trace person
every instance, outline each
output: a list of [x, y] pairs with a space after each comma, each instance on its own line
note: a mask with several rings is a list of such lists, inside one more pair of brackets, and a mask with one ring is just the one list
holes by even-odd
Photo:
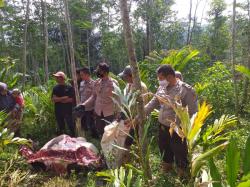
[[22, 110], [21, 109], [16, 107], [16, 102], [10, 91], [8, 89], [7, 84], [0, 82], [0, 111], [3, 111], [9, 114], [10, 114], [6, 120], [7, 124], [7, 129], [11, 130], [10, 131], [15, 133], [15, 136], [19, 136], [20, 132], [20, 126], [21, 122]]
[[176, 78], [182, 81], [183, 81], [183, 77], [181, 72], [179, 71], [175, 71], [175, 74]]
[[60, 71], [52, 75], [55, 77], [57, 84], [53, 89], [52, 94], [52, 101], [54, 102], [55, 106], [55, 115], [58, 127], [58, 133], [59, 135], [63, 133], [65, 133], [65, 120], [70, 131], [70, 136], [75, 136], [75, 125], [73, 121], [72, 113], [72, 109], [74, 100], [74, 90], [72, 86], [66, 84], [65, 79], [66, 79], [66, 75], [61, 71]]
[[109, 75], [109, 66], [106, 62], [102, 62], [100, 63], [99, 63], [96, 70], [95, 71], [98, 78], [95, 82], [92, 96], [86, 101], [82, 104], [85, 108], [88, 108], [94, 105], [94, 111], [96, 115], [96, 121], [95, 123], [97, 132], [99, 137], [101, 138], [104, 132], [104, 127], [115, 119], [116, 109], [115, 104], [112, 98], [113, 96], [113, 92], [115, 87], [115, 83], [111, 77]]
[[[182, 141], [182, 140], [175, 131], [171, 136], [169, 131], [171, 121], [176, 121], [176, 115], [172, 107], [161, 103], [155, 95], [150, 102], [145, 106], [145, 112], [147, 116], [156, 108], [160, 106], [160, 110], [158, 120], [160, 124], [159, 129], [158, 143], [160, 152], [163, 156], [163, 164], [162, 162], [163, 171], [168, 172], [172, 170], [173, 166], [173, 162], [175, 161], [177, 167], [177, 171], [179, 176], [183, 176], [186, 169], [188, 165], [188, 156], [186, 140]], [[191, 116], [197, 112], [197, 97], [195, 92], [193, 88], [189, 85], [176, 78], [175, 72], [173, 68], [169, 65], [161, 65], [157, 70], [157, 75], [159, 82], [159, 87], [156, 93], [156, 95], [160, 96], [166, 99], [170, 102], [175, 102], [177, 98], [182, 104], [183, 107], [188, 107], [188, 111], [190, 116]]]
[[24, 107], [24, 99], [20, 90], [18, 89], [13, 89], [12, 91], [12, 95], [14, 98], [16, 103], [15, 107], [18, 108], [23, 109]]
[[80, 74], [81, 67], [80, 69], [79, 67], [76, 71], [77, 82], [78, 88], [79, 89], [80, 89], [80, 85], [82, 81]]
[[[133, 82], [132, 71], [132, 70], [129, 64], [128, 66], [125, 67], [123, 71], [119, 74], [117, 75], [123, 80], [127, 83], [125, 89], [125, 94], [129, 94], [135, 91], [135, 86]], [[129, 148], [133, 143], [134, 142], [132, 137], [134, 137], [135, 130], [132, 128], [131, 127], [129, 134], [131, 135], [127, 137], [125, 143], [126, 148]], [[148, 102], [149, 102], [149, 98], [147, 94], [148, 92], [148, 91], [147, 87], [145, 83], [141, 81], [142, 92], [143, 100], [145, 104]], [[136, 131], [137, 133], [137, 130]]]
[[12, 112], [15, 107], [16, 101], [15, 103], [15, 99], [12, 96], [10, 91], [8, 89], [7, 84], [6, 84], [2, 82], [0, 82], [0, 111], [6, 111], [4, 112], [8, 113]]
[[[89, 68], [85, 67], [80, 69], [80, 74], [81, 80], [79, 92], [80, 94], [80, 102], [83, 103], [89, 99], [93, 93], [94, 89], [94, 85], [95, 83], [93, 79], [91, 77]], [[94, 138], [97, 138], [97, 133], [95, 128], [94, 119], [94, 105], [93, 105], [85, 108], [85, 114], [82, 118], [82, 127], [86, 132], [89, 128], [91, 132], [91, 136]]]
[[[135, 84], [133, 83], [132, 70], [130, 66], [129, 65], [124, 68], [123, 72], [121, 72], [118, 76], [120, 77], [127, 83], [125, 89], [125, 94], [128, 94], [134, 91], [135, 91]], [[147, 87], [145, 83], [141, 81], [142, 92], [143, 96], [144, 103], [147, 103], [149, 100], [147, 95], [148, 91]]]

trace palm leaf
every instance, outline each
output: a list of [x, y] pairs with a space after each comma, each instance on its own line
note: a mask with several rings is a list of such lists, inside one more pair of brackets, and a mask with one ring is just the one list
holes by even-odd
[[246, 67], [242, 65], [237, 65], [235, 69], [240, 72], [244, 75], [248, 77], [249, 79], [250, 77], [250, 69], [249, 69]]
[[210, 175], [211, 175], [213, 181], [216, 181], [214, 182], [213, 183], [213, 187], [222, 187], [221, 182], [221, 176], [214, 162], [213, 158], [209, 159], [208, 163], [210, 171]]
[[246, 142], [244, 153], [243, 162], [243, 171], [245, 175], [249, 173], [250, 173], [250, 136], [249, 136]]
[[225, 148], [228, 144], [228, 142], [226, 142], [224, 143], [219, 145], [214, 148], [211, 149], [203, 153], [195, 158], [192, 163], [191, 168], [191, 176], [194, 177], [195, 177], [201, 168], [206, 162], [209, 159], [213, 157], [224, 149], [225, 149]]
[[237, 141], [233, 138], [231, 138], [230, 143], [227, 149], [226, 156], [226, 165], [227, 181], [230, 186], [230, 187], [234, 187], [236, 186], [236, 182], [239, 166], [240, 152], [237, 147], [236, 142]]

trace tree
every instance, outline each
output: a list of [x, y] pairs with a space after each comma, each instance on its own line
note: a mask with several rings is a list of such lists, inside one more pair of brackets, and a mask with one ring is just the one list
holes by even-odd
[[[137, 20], [142, 19], [143, 21], [143, 26], [145, 26], [145, 31], [144, 42], [140, 44], [144, 46], [144, 56], [148, 56], [151, 51], [163, 48], [163, 44], [165, 44], [161, 41], [164, 40], [164, 33], [171, 24], [172, 20], [175, 16], [171, 10], [171, 6], [173, 5], [174, 1], [172, 0], [159, 0], [155, 1], [151, 0], [140, 0], [142, 1], [137, 1], [137, 8], [134, 13], [135, 20]], [[136, 25], [142, 25], [141, 23], [133, 23]], [[140, 28], [143, 29], [144, 31], [144, 28]]]
[[190, 40], [191, 30], [192, 16], [192, 10], [193, 0], [190, 0], [189, 15], [188, 29], [187, 38], [187, 42], [186, 43], [187, 45], [190, 44]]
[[22, 85], [24, 88], [26, 79], [27, 65], [27, 33], [29, 18], [29, 13], [30, 9], [29, 8], [30, 4], [30, 0], [27, 0], [26, 6], [25, 21], [24, 31], [23, 40], [23, 73], [22, 71], [23, 75], [23, 81]]
[[227, 17], [223, 15], [223, 13], [226, 9], [226, 3], [222, 0], [212, 0], [211, 4], [210, 5], [209, 15], [210, 17], [209, 22], [211, 23], [208, 27], [207, 33], [206, 34], [208, 37], [208, 42], [206, 51], [210, 56], [213, 62], [214, 61], [223, 61], [226, 57], [230, 42], [229, 31], [227, 23]]
[[[68, 0], [64, 0], [65, 12], [66, 23], [67, 27], [68, 40], [70, 51], [69, 49], [70, 55], [71, 73], [73, 81], [75, 93], [76, 103], [77, 105], [80, 104], [80, 100], [78, 88], [76, 72], [75, 61], [74, 53], [73, 38], [71, 28], [71, 24], [69, 12], [68, 5]], [[81, 133], [80, 128], [81, 130], [81, 124], [80, 119], [77, 119], [76, 121], [76, 125], [78, 132], [78, 137]]]
[[49, 79], [49, 75], [48, 58], [48, 31], [47, 14], [47, 5], [46, 0], [41, 0], [42, 11], [43, 17], [43, 25], [44, 41], [44, 61], [45, 77], [45, 81], [46, 83]]
[[[120, 0], [120, 5], [122, 21], [126, 45], [127, 45], [129, 61], [131, 66], [133, 78], [133, 82], [135, 85], [135, 90], [140, 92], [139, 93], [137, 100], [138, 102], [137, 107], [137, 111], [139, 118], [139, 135], [140, 143], [144, 145], [143, 146], [144, 148], [145, 141], [145, 139], [143, 143], [143, 122], [145, 118], [144, 106], [143, 99], [141, 93], [142, 88], [141, 85], [141, 81], [139, 75], [139, 69], [137, 63], [134, 45], [132, 35], [132, 31], [130, 25], [129, 13], [127, 4], [127, 0]], [[149, 163], [147, 163], [146, 166], [146, 172], [147, 178], [151, 178], [151, 174], [149, 169]], [[145, 149], [144, 152], [145, 154]]]
[[236, 0], [234, 0], [233, 3], [233, 7], [232, 24], [232, 38], [231, 53], [231, 57], [233, 73], [234, 90], [235, 98], [235, 110], [237, 116], [238, 114], [239, 109], [238, 102], [238, 96], [237, 81], [235, 66], [236, 62], [235, 53], [236, 35], [236, 29], [235, 25], [236, 15]]

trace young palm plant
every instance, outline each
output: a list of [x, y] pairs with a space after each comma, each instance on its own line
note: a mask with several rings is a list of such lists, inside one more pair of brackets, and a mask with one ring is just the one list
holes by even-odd
[[229, 128], [236, 125], [237, 121], [236, 117], [223, 115], [219, 120], [215, 120], [214, 124], [205, 126], [205, 122], [208, 117], [212, 111], [210, 105], [205, 102], [199, 106], [198, 112], [190, 119], [188, 112], [188, 108], [183, 106], [179, 103], [171, 103], [167, 100], [161, 97], [157, 96], [159, 100], [163, 103], [172, 107], [180, 121], [180, 126], [172, 122], [170, 130], [170, 134], [174, 131], [178, 132], [177, 133], [183, 140], [186, 139], [188, 147], [188, 151], [190, 166], [190, 173], [191, 177], [190, 182], [192, 184], [194, 183], [195, 179], [199, 174], [202, 168], [208, 163], [212, 163], [213, 166], [212, 158], [216, 156], [220, 152], [225, 149], [229, 142], [228, 142], [231, 132], [228, 131]]
[[9, 131], [6, 127], [8, 124], [8, 119], [7, 121], [8, 115], [4, 111], [0, 111], [0, 151], [1, 153], [4, 149], [6, 147], [11, 144], [22, 145], [30, 145], [30, 142], [24, 138], [14, 137], [14, 132], [9, 132]]
[[[142, 139], [140, 140], [136, 132], [133, 138], [130, 134], [126, 134], [131, 138], [132, 138], [134, 143], [131, 150], [126, 149], [133, 157], [135, 162], [130, 164], [126, 164], [127, 170], [122, 167], [113, 170], [109, 170], [104, 172], [98, 172], [96, 176], [103, 177], [107, 181], [108, 181], [111, 186], [128, 186], [126, 187], [134, 186], [138, 187], [143, 185], [149, 186], [149, 180], [147, 172], [148, 172], [148, 167], [147, 163], [149, 162], [150, 148], [152, 138], [148, 144], [147, 143], [146, 154], [144, 154], [143, 147], [144, 143], [146, 140], [147, 135], [150, 124], [146, 122], [145, 126]], [[126, 116], [126, 120], [131, 122], [130, 123], [131, 128], [136, 129], [136, 124], [134, 119], [136, 115], [136, 103], [137, 93], [131, 93], [127, 94], [123, 91], [117, 86], [114, 91], [114, 95], [115, 95], [113, 99], [116, 104], [124, 115]], [[124, 150], [126, 148], [120, 147], [121, 150]], [[120, 146], [113, 145], [117, 148]], [[117, 99], [114, 98], [119, 98], [119, 102]]]

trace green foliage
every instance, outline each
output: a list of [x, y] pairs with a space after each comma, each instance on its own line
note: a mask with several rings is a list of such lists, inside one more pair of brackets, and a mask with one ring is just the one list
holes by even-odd
[[250, 154], [250, 135], [247, 139], [245, 147], [244, 155], [243, 160], [243, 164], [244, 162], [243, 167], [243, 172], [246, 176], [249, 172], [250, 174], [250, 158], [249, 160]]
[[134, 176], [132, 168], [127, 170], [123, 167], [121, 167], [113, 170], [109, 170], [101, 172], [97, 172], [96, 176], [97, 175], [99, 177], [103, 177], [105, 181], [106, 181], [111, 185], [109, 186], [118, 187], [140, 187], [142, 184], [142, 180], [140, 176]]
[[[48, 86], [50, 87], [43, 86], [39, 87], [34, 87], [25, 92], [24, 91], [24, 96], [26, 103], [26, 107], [25, 107], [23, 123], [21, 132], [25, 136], [29, 134], [30, 134], [33, 140], [39, 141], [41, 145], [42, 145], [52, 138], [55, 134], [56, 128], [56, 122], [54, 112], [54, 107], [51, 100], [51, 95], [52, 85]], [[43, 136], [39, 135], [43, 134]]]
[[0, 64], [1, 68], [0, 73], [0, 82], [3, 82], [7, 84], [9, 88], [12, 88], [16, 86], [21, 75], [20, 73], [15, 73], [14, 69], [15, 69], [16, 64], [17, 60], [14, 60], [8, 57], [4, 58], [0, 58]]
[[221, 176], [214, 162], [213, 158], [211, 158], [211, 160], [210, 158], [208, 162], [209, 166], [209, 169], [210, 175], [213, 181], [214, 181], [213, 183], [213, 187], [222, 187], [221, 182]]
[[[141, 63], [139, 64], [140, 70], [140, 75], [143, 82], [145, 82], [150, 90], [156, 90], [156, 85], [158, 85], [156, 78], [156, 71], [158, 67], [162, 64], [170, 64], [175, 70], [182, 71], [188, 66], [186, 65], [193, 65], [199, 62], [200, 58], [199, 55], [199, 51], [189, 46], [186, 46], [181, 49], [177, 50], [162, 51], [159, 53], [155, 51], [151, 52], [149, 56], [147, 56], [145, 60]], [[186, 68], [185, 71], [189, 71]]]
[[0, 152], [1, 152], [7, 147], [10, 145], [26, 145], [30, 146], [30, 142], [24, 138], [14, 137], [14, 132], [8, 132], [10, 131], [6, 128], [5, 128], [8, 124], [8, 119], [7, 121], [8, 116], [4, 111], [0, 111]]
[[231, 187], [235, 187], [236, 185], [236, 181], [239, 167], [240, 153], [237, 147], [236, 140], [232, 138], [230, 141], [230, 143], [227, 149], [226, 156], [226, 165], [227, 179], [228, 183]]
[[202, 89], [198, 90], [200, 95], [199, 95], [201, 100], [205, 100], [211, 102], [209, 103], [213, 106], [215, 113], [215, 117], [218, 117], [226, 113], [233, 113], [234, 107], [234, 99], [233, 101], [234, 95], [232, 77], [232, 75], [229, 69], [221, 62], [215, 62], [212, 66], [205, 70], [201, 77], [200, 81], [199, 81], [201, 85], [204, 85]]
[[236, 68], [237, 72], [238, 71], [247, 77], [250, 78], [250, 69], [249, 69], [246, 67], [242, 65], [237, 65]]

